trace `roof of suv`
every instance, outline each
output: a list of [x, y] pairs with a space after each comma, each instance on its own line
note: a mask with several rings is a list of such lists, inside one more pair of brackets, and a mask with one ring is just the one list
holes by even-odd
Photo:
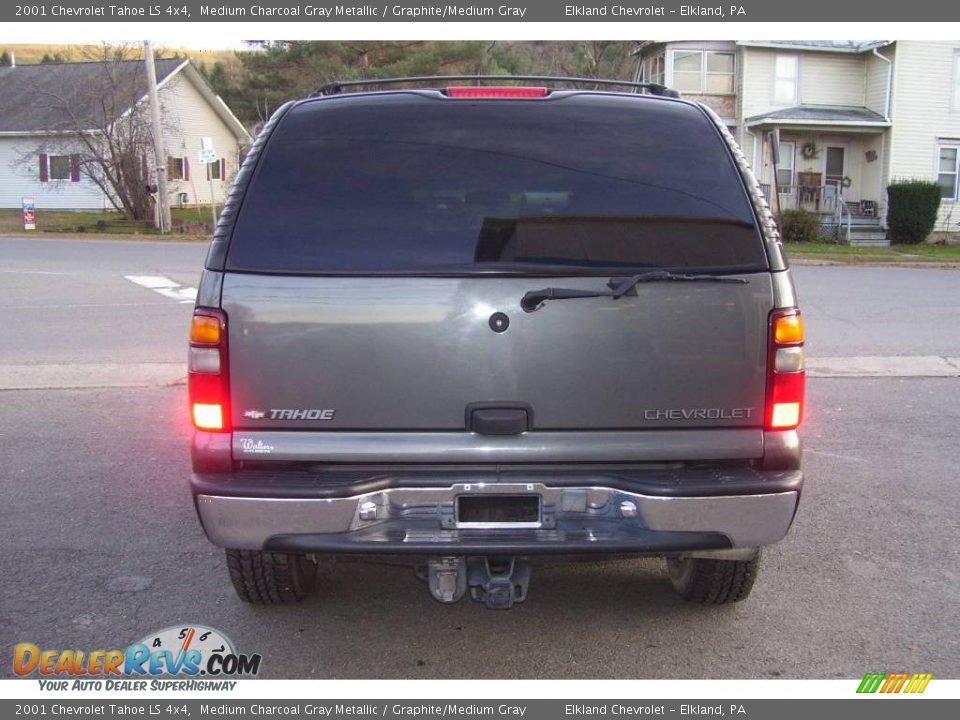
[[637, 82], [613, 79], [558, 76], [523, 75], [444, 75], [440, 76], [418, 76], [338, 81], [333, 81], [318, 88], [310, 97], [334, 95], [340, 94], [345, 90], [353, 90], [363, 87], [399, 85], [433, 85], [433, 89], [439, 89], [439, 86], [453, 82], [472, 82], [478, 90], [489, 86], [479, 85], [483, 82], [540, 83], [594, 86], [590, 88], [572, 88], [576, 89], [595, 89], [617, 87], [626, 87], [631, 89], [631, 94], [643, 94], [663, 97], [680, 98], [679, 92], [660, 84], [644, 82]]

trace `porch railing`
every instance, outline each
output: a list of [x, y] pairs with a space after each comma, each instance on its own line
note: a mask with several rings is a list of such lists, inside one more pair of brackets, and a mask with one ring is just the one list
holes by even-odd
[[[836, 216], [837, 240], [840, 244], [849, 245], [850, 243], [852, 220], [852, 214], [850, 210], [842, 200], [842, 191], [838, 197]], [[846, 215], [846, 223], [844, 226], [843, 219], [845, 213]]]
[[[834, 185], [818, 186], [791, 186], [779, 186], [779, 210], [805, 210], [819, 214], [821, 218], [821, 224], [828, 227], [824, 229], [834, 233], [838, 243], [849, 244], [854, 220], [854, 209], [843, 199], [842, 188]], [[880, 209], [876, 203], [870, 203], [871, 207], [869, 214], [865, 211], [856, 213], [860, 221], [878, 217]], [[761, 189], [771, 207], [776, 210], [777, 206], [772, 201], [770, 184], [761, 184]], [[854, 203], [859, 206], [865, 203]]]
[[[795, 210], [802, 209], [829, 215], [835, 214], [840, 197], [840, 188], [833, 185], [811, 186], [802, 186], [794, 185], [784, 186], [778, 186], [779, 204], [780, 210]], [[761, 188], [771, 207], [775, 207], [771, 197], [771, 186], [767, 184], [761, 184]]]

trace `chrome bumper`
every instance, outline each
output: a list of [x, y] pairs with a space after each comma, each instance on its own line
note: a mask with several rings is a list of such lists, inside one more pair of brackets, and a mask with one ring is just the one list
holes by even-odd
[[[627, 552], [677, 552], [698, 549], [751, 548], [775, 543], [784, 537], [792, 522], [799, 498], [799, 492], [739, 495], [670, 497], [646, 495], [602, 487], [557, 487], [539, 483], [463, 483], [437, 488], [396, 488], [339, 498], [288, 498], [230, 497], [197, 493], [196, 507], [208, 538], [219, 547], [315, 552], [418, 553], [482, 553], [487, 546], [498, 553]], [[522, 526], [493, 523], [481, 528], [457, 523], [455, 510], [458, 495], [497, 494], [540, 495], [541, 501], [540, 521]]]

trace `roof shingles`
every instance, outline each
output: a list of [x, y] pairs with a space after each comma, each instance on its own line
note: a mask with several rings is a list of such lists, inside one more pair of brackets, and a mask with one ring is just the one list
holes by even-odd
[[888, 122], [882, 115], [862, 106], [802, 105], [787, 108], [757, 115], [746, 118], [745, 122], [748, 126], [763, 123], [774, 124], [788, 122], [795, 124], [800, 124], [804, 122], [823, 123], [834, 122], [840, 124], [884, 124]]
[[[0, 133], [67, 132], [97, 129], [124, 113], [147, 94], [146, 74], [142, 60], [24, 65], [0, 68]], [[186, 61], [182, 58], [156, 60], [157, 79], [160, 83]]]

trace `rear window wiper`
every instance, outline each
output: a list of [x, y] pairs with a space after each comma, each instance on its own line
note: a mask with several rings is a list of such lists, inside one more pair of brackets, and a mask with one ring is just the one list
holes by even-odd
[[636, 295], [635, 288], [637, 284], [648, 282], [715, 282], [745, 284], [747, 279], [707, 274], [692, 274], [676, 273], [664, 270], [653, 270], [625, 278], [612, 278], [607, 284], [608, 290], [591, 290], [551, 287], [528, 291], [520, 301], [521, 308], [528, 313], [538, 310], [548, 300], [556, 300], [597, 297], [609, 297], [617, 299], [629, 294]]

